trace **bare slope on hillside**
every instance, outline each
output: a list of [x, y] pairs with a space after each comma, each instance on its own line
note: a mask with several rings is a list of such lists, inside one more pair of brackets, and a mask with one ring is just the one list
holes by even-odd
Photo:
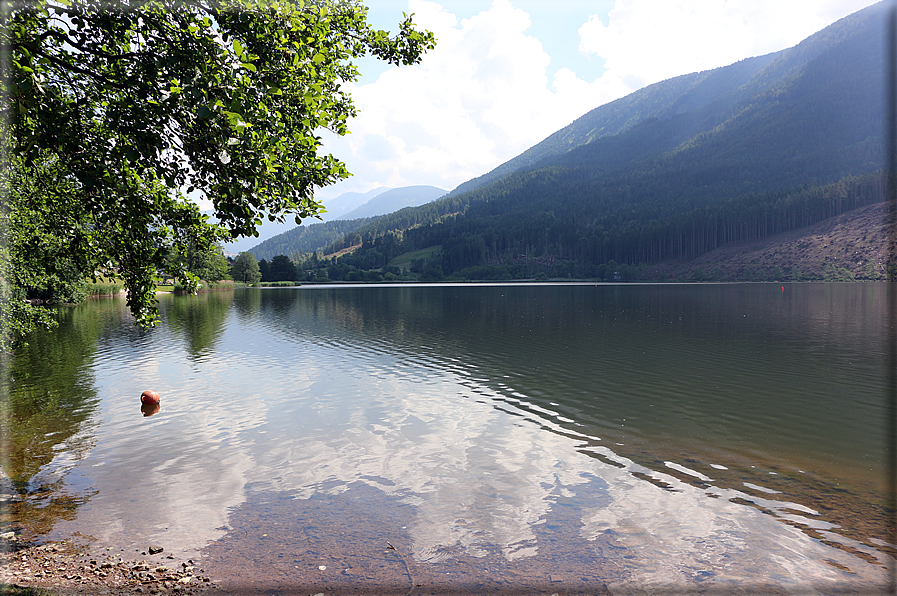
[[885, 279], [889, 256], [897, 253], [897, 245], [894, 240], [895, 226], [886, 224], [886, 203], [880, 203], [851, 211], [804, 228], [787, 232], [759, 241], [730, 244], [711, 251], [688, 263], [667, 262], [651, 267], [645, 273], [645, 277], [651, 279], [688, 279], [722, 281], [735, 281], [864, 280], [877, 281]]

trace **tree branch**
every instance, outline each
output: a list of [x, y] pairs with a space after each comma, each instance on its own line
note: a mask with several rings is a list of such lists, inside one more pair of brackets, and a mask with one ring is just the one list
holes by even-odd
[[120, 54], [113, 54], [100, 50], [88, 48], [76, 42], [68, 35], [58, 30], [49, 30], [38, 39], [42, 40], [49, 36], [55, 37], [64, 43], [84, 53], [89, 54], [109, 60], [117, 60], [142, 57], [151, 55], [151, 52], [128, 52]]
[[[76, 66], [65, 61], [40, 49], [36, 49], [32, 53], [45, 57], [51, 62], [59, 66], [67, 71], [73, 71], [87, 76], [117, 89], [122, 90], [128, 89], [128, 85], [117, 82], [101, 74]], [[13, 44], [17, 46], [22, 44]]]

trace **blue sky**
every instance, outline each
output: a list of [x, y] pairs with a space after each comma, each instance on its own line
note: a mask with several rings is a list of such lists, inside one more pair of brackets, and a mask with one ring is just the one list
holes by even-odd
[[[588, 80], [596, 78], [604, 72], [604, 60], [595, 56], [589, 56], [579, 51], [579, 37], [576, 32], [594, 14], [606, 24], [615, 0], [556, 0], [550, 3], [543, 0], [519, 0], [512, 5], [526, 12], [531, 16], [531, 25], [527, 33], [540, 41], [544, 49], [552, 58], [548, 71], [552, 75], [564, 65]], [[409, 9], [408, 0], [379, 0], [369, 3], [369, 21], [378, 28], [395, 31], [395, 26]], [[492, 3], [481, 0], [458, 0], [441, 2], [442, 6], [448, 8], [459, 18], [468, 19], [490, 7]], [[362, 71], [363, 82], [371, 82], [388, 67], [372, 59], [365, 61]]]
[[378, 28], [395, 31], [403, 13], [415, 13], [415, 22], [437, 34], [438, 46], [418, 66], [395, 68], [366, 59], [359, 64], [364, 76], [348, 88], [361, 114], [348, 125], [353, 134], [339, 138], [324, 132], [325, 149], [346, 162], [354, 177], [316, 193], [324, 202], [346, 191], [365, 192], [373, 188], [428, 184], [448, 190], [507, 161], [590, 110], [656, 82], [679, 75], [727, 65], [742, 59], [788, 48], [843, 17], [874, 3], [868, 0], [516, 0], [370, 0], [369, 20]]

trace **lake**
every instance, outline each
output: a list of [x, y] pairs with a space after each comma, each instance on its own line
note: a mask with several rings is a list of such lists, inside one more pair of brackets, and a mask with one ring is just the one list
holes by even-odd
[[[135, 328], [122, 299], [105, 299], [59, 310], [60, 329], [33, 335], [12, 361], [3, 468], [24, 498], [13, 511], [23, 535], [40, 540], [76, 539], [89, 547], [134, 553], [156, 543], [177, 556], [194, 558], [232, 589], [273, 593], [649, 593], [661, 591], [736, 593], [867, 593], [884, 589], [894, 550], [886, 542], [886, 338], [888, 284], [675, 284], [671, 285], [575, 284], [328, 286], [239, 290], [160, 298], [161, 325], [147, 332]], [[159, 412], [142, 411], [138, 396], [147, 388], [162, 394]]]

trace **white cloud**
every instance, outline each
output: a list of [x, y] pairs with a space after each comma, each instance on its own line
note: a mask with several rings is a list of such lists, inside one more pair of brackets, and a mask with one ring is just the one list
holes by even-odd
[[394, 187], [412, 184], [430, 184], [449, 189], [510, 159], [603, 101], [592, 87], [565, 68], [549, 81], [548, 68], [551, 59], [538, 40], [527, 34], [531, 17], [507, 0], [496, 0], [489, 9], [461, 21], [438, 4], [424, 0], [411, 0], [409, 7], [419, 25], [433, 31], [438, 39], [437, 49], [427, 54], [419, 66], [386, 70], [373, 84], [348, 86], [361, 115], [350, 124], [352, 135], [341, 139], [327, 137], [327, 149], [346, 161], [355, 176], [354, 185], [341, 184], [338, 191], [365, 190], [380, 185]]
[[581, 40], [580, 50], [606, 59], [604, 79], [617, 81], [632, 91], [647, 85], [679, 75], [724, 66], [747, 57], [762, 55], [790, 47], [836, 20], [870, 4], [872, 0], [618, 0], [605, 23], [595, 15], [579, 29]]
[[429, 184], [450, 189], [507, 161], [592, 109], [652, 83], [682, 74], [726, 65], [742, 59], [787, 48], [842, 17], [871, 4], [873, 0], [618, 0], [603, 22], [596, 14], [579, 28], [580, 51], [605, 60], [606, 72], [595, 81], [585, 81], [566, 67], [548, 69], [550, 62], [564, 57], [548, 55], [541, 42], [530, 34], [531, 18], [552, 19], [551, 8], [532, 16], [514, 6], [514, 0], [495, 0], [489, 9], [461, 20], [440, 4], [427, 0], [409, 0], [409, 12], [415, 13], [415, 23], [434, 32], [439, 42], [418, 66], [387, 69], [374, 83], [347, 86], [361, 114], [349, 124], [353, 134], [343, 138], [325, 136], [326, 149], [345, 161], [355, 178], [318, 193], [324, 199], [349, 191], [366, 191], [379, 186], [397, 187], [414, 184]]

